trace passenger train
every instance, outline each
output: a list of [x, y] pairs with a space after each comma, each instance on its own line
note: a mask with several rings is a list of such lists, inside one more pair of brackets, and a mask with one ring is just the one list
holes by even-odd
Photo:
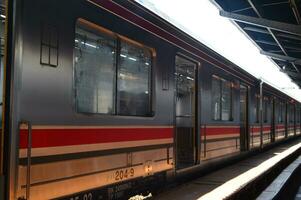
[[134, 1], [84, 0], [27, 0], [8, 3], [6, 52], [0, 57], [7, 60], [3, 72], [5, 90], [2, 141], [8, 141], [1, 150], [2, 172], [7, 174], [5, 180], [8, 199], [28, 199], [32, 200], [51, 199], [85, 200], [98, 199], [125, 199], [133, 195], [148, 191], [153, 185], [159, 187], [164, 183], [185, 174], [216, 165], [230, 159], [300, 135], [301, 121], [301, 107], [299, 102], [248, 73], [190, 36]]

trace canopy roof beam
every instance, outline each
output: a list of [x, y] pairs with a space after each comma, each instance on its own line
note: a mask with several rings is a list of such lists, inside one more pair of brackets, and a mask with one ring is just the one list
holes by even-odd
[[247, 26], [242, 28], [245, 30], [259, 33], [268, 34], [270, 33], [266, 30], [261, 28]]
[[[257, 33], [270, 34], [266, 29], [259, 28], [255, 27], [247, 26], [242, 28], [245, 29], [243, 30], [255, 32]], [[290, 39], [297, 40], [301, 41], [301, 37], [299, 35], [299, 37], [295, 35], [291, 35], [286, 33], [277, 33], [276, 36], [285, 38]]]
[[272, 20], [268, 20], [268, 19], [254, 17], [242, 15], [240, 14], [231, 13], [226, 11], [220, 10], [220, 15], [227, 18], [232, 19], [232, 20], [242, 22], [248, 24], [254, 25], [279, 31], [287, 33], [301, 36], [301, 25], [299, 25], [289, 24]]
[[[279, 45], [277, 43], [264, 40], [253, 40], [257, 43], [264, 44], [278, 47]], [[297, 51], [301, 50], [301, 48], [290, 45], [281, 45], [287, 50], [297, 50]]]
[[290, 39], [297, 40], [301, 41], [301, 37], [299, 36], [300, 37], [293, 35], [282, 33], [278, 33], [277, 36], [280, 37], [286, 38]]
[[[263, 18], [264, 13], [263, 9], [261, 7], [258, 3], [258, 0], [247, 0], [250, 5], [253, 9], [254, 11], [260, 19], [265, 19]], [[280, 42], [277, 38], [274, 33], [270, 27], [266, 27], [268, 31], [273, 38], [276, 43], [286, 56], [288, 56], [287, 52], [286, 51]], [[299, 71], [299, 69], [294, 65], [296, 64], [292, 63], [293, 66], [298, 73]]]
[[[249, 3], [254, 10], [258, 16], [258, 17], [263, 18], [263, 16], [262, 16], [264, 13], [263, 9], [259, 6], [258, 1], [259, 0], [248, 0]], [[268, 31], [271, 35], [279, 47], [283, 52], [287, 57], [288, 55], [286, 51], [280, 42], [277, 38], [274, 33], [271, 29], [272, 28], [267, 28]], [[295, 68], [296, 72], [299, 72], [299, 70], [295, 65], [294, 63], [291, 63], [294, 68]]]
[[261, 54], [275, 59], [278, 60], [286, 61], [292, 63], [299, 65], [301, 65], [301, 59], [296, 58], [284, 55], [277, 54], [269, 52], [264, 51], [260, 51]]
[[[268, 50], [268, 52], [278, 53], [282, 53], [282, 51], [280, 50]], [[300, 50], [294, 49], [288, 49], [289, 52], [301, 52], [301, 48]]]
[[297, 24], [300, 24], [301, 22], [301, 16], [296, 3], [295, 0], [289, 0], [290, 5], [295, 17]]

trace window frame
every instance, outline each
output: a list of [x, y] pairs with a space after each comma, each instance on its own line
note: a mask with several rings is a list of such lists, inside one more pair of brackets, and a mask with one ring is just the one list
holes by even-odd
[[[73, 49], [73, 69], [72, 67], [73, 73], [73, 107], [75, 108], [75, 112], [79, 114], [97, 115], [112, 116], [117, 116], [138, 117], [153, 117], [155, 114], [153, 102], [154, 94], [154, 65], [156, 57], [156, 52], [155, 48], [149, 47], [149, 46], [119, 34], [89, 20], [80, 17], [75, 20], [74, 25]], [[79, 22], [80, 23], [105, 35], [111, 35], [114, 39], [116, 43], [115, 56], [115, 63], [113, 66], [114, 71], [113, 98], [114, 112], [110, 113], [87, 112], [79, 111], [78, 110], [76, 101], [77, 97], [77, 90], [75, 82], [75, 73], [76, 69], [75, 64], [75, 50], [76, 28]], [[119, 104], [117, 96], [118, 94], [118, 75], [120, 59], [120, 45], [122, 41], [148, 50], [150, 53], [150, 60], [149, 67], [150, 65], [150, 70], [148, 74], [148, 89], [149, 93], [148, 98], [149, 103], [148, 114], [144, 115], [140, 115], [120, 114], [117, 105]]]
[[[211, 77], [211, 112], [211, 116], [212, 120], [217, 121], [233, 121], [233, 91], [234, 85], [233, 81], [231, 81], [227, 79], [221, 77], [217, 75], [213, 74]], [[223, 81], [226, 82], [228, 82], [230, 85], [230, 106], [229, 119], [225, 120], [226, 119], [222, 119], [222, 110], [223, 108], [222, 103], [223, 91], [222, 93], [223, 88], [222, 87]], [[213, 84], [212, 84], [214, 79], [219, 81], [219, 104], [220, 108], [219, 117], [218, 119], [214, 119], [214, 110], [212, 109], [213, 107]]]

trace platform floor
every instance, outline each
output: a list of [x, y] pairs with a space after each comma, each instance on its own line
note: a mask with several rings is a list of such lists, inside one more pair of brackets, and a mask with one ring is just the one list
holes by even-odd
[[274, 157], [288, 149], [293, 146], [297, 145], [301, 142], [301, 138], [297, 138], [296, 140], [290, 141], [286, 143], [282, 144], [262, 153], [253, 156], [240, 161], [234, 164], [221, 169], [186, 183], [182, 184], [160, 194], [154, 197], [153, 199], [160, 200], [168, 200], [197, 199], [208, 193], [227, 182], [236, 177], [256, 167], [265, 161]]

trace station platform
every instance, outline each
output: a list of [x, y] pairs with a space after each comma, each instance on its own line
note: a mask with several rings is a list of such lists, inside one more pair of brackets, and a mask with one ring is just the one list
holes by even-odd
[[[265, 196], [262, 194], [277, 177], [287, 167], [301, 155], [301, 139], [300, 137], [293, 140], [286, 141], [281, 144], [270, 148], [257, 154], [244, 159], [234, 164], [229, 165], [221, 169], [179, 185], [162, 192], [160, 194], [154, 195], [152, 199], [161, 200], [199, 199], [200, 200], [225, 199], [255, 199], [261, 196], [261, 200], [268, 199], [272, 196]], [[283, 176], [280, 182], [284, 182]], [[279, 185], [279, 181], [275, 183]]]

